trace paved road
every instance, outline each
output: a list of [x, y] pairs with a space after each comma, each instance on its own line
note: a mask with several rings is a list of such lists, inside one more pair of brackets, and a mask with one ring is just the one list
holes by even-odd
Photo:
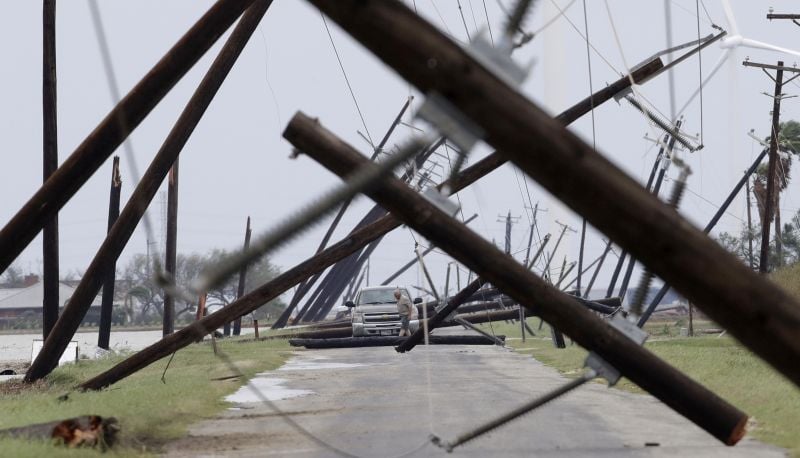
[[[259, 375], [255, 380], [266, 395], [279, 400], [275, 404], [316, 437], [356, 456], [394, 457], [422, 446], [409, 456], [448, 456], [444, 451], [426, 443], [431, 431], [447, 440], [567, 381], [556, 372], [529, 357], [499, 347], [433, 346], [428, 349], [421, 347], [401, 356], [390, 347], [299, 351], [283, 368]], [[725, 457], [784, 457], [782, 450], [747, 439], [734, 448], [725, 447], [652, 397], [627, 393], [594, 382], [483, 437], [456, 448], [452, 456], [633, 457], [682, 456]], [[229, 410], [216, 419], [203, 422], [191, 428], [189, 436], [169, 445], [168, 456], [267, 456], [324, 457], [336, 455], [291, 428], [272, 408], [254, 401], [253, 393], [249, 389], [236, 395], [238, 409]]]

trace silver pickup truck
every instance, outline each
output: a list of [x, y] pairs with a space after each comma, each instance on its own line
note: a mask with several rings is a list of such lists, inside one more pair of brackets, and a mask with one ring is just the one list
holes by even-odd
[[[394, 294], [395, 287], [381, 286], [363, 288], [357, 294], [354, 301], [349, 301], [343, 304], [351, 310], [352, 331], [354, 337], [373, 336], [396, 336], [400, 333], [401, 321], [397, 309]], [[413, 333], [419, 327], [416, 306], [408, 327]], [[403, 295], [410, 298], [408, 291], [404, 288], [400, 288]], [[422, 302], [421, 298], [417, 298], [412, 302], [418, 304]]]

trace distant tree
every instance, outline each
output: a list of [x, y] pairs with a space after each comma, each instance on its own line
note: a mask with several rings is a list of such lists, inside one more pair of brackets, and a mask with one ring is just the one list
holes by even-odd
[[[781, 228], [781, 251], [778, 250], [776, 239], [770, 240], [768, 259], [770, 267], [776, 267], [784, 265], [792, 265], [800, 262], [800, 210]], [[748, 234], [747, 224], [742, 223], [738, 234], [733, 234], [726, 232], [721, 232], [717, 238], [718, 243], [724, 248], [741, 259], [749, 265], [749, 251], [748, 236], [753, 239], [753, 253], [754, 269], [759, 269], [760, 251], [760, 243], [756, 242], [761, 238], [761, 225], [757, 223], [753, 225], [753, 232]]]
[[[130, 317], [137, 322], [151, 322], [163, 317], [164, 291], [156, 281], [154, 264], [148, 262], [147, 255], [137, 253], [127, 264], [122, 271], [121, 276], [130, 286], [125, 295]], [[186, 287], [194, 281], [207, 269], [213, 269], [222, 259], [230, 254], [226, 250], [214, 249], [205, 254], [178, 254], [175, 279], [177, 285]], [[269, 258], [263, 257], [249, 266], [245, 290], [247, 292], [275, 277], [278, 273], [278, 269], [270, 263]], [[238, 274], [234, 274], [221, 285], [209, 291], [206, 304], [207, 307], [226, 306], [236, 299], [238, 287]], [[193, 312], [199, 298], [190, 300], [182, 297], [176, 297], [176, 320], [192, 320], [189, 312]], [[261, 308], [267, 309], [276, 308], [281, 309], [285, 306], [279, 301], [273, 301]], [[133, 298], [138, 305], [138, 310], [133, 309]]]
[[[774, 192], [771, 201], [772, 210], [767, 218], [775, 223], [775, 248], [778, 254], [777, 258], [779, 263], [782, 262], [783, 240], [783, 228], [781, 224], [780, 203], [781, 193], [787, 188], [791, 178], [791, 168], [793, 156], [800, 152], [800, 123], [792, 120], [781, 123], [778, 139], [779, 159], [776, 163], [776, 172], [773, 180]], [[768, 164], [762, 164], [758, 168], [753, 178], [753, 189], [756, 199], [759, 217], [759, 224], [764, 221], [767, 200]], [[765, 140], [769, 141], [769, 137]]]
[[0, 276], [0, 283], [7, 287], [21, 287], [24, 283], [24, 279], [25, 275], [22, 268], [15, 264], [11, 264]]
[[[268, 257], [263, 257], [248, 266], [244, 290], [246, 294], [262, 284], [267, 282], [279, 274], [278, 269], [270, 262]], [[238, 290], [239, 274], [235, 273], [220, 286], [209, 291], [207, 306], [220, 305], [225, 306], [236, 300]], [[264, 320], [282, 310], [286, 306], [279, 300], [274, 300], [259, 308], [253, 315], [254, 319]], [[204, 260], [205, 267], [212, 269], [223, 259], [231, 255], [227, 250], [215, 249], [208, 253]]]

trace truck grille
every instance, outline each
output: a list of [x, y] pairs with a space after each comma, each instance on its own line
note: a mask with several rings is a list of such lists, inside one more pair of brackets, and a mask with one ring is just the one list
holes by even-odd
[[400, 321], [400, 317], [398, 313], [364, 313], [364, 323], [395, 323]]

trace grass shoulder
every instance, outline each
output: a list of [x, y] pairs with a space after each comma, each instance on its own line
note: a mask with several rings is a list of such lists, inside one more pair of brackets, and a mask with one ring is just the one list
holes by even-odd
[[[227, 407], [224, 396], [234, 391], [257, 373], [279, 367], [291, 352], [285, 340], [254, 341], [231, 339], [217, 342], [220, 349], [231, 358], [245, 375], [245, 379], [235, 377], [224, 363], [214, 355], [212, 347], [208, 341], [191, 345], [176, 353], [162, 381], [162, 375], [167, 365], [167, 358], [159, 361], [102, 391], [94, 392], [72, 391], [75, 385], [109, 368], [124, 359], [124, 354], [97, 360], [82, 360], [77, 363], [60, 367], [44, 380], [32, 385], [22, 385], [17, 382], [0, 383], [0, 409], [4, 414], [0, 419], [0, 428], [20, 426], [91, 414], [117, 418], [121, 429], [118, 442], [110, 452], [114, 456], [139, 456], [158, 453], [163, 444], [184, 434], [191, 423], [213, 416]], [[42, 456], [92, 456], [101, 452], [87, 449], [72, 450], [62, 447], [54, 447], [47, 442], [35, 443], [17, 440], [1, 439], [0, 448], [5, 456], [35, 457]]]
[[[696, 337], [681, 337], [681, 328], [686, 326], [683, 320], [668, 322], [664, 321], [648, 324], [646, 329], [652, 334], [646, 345], [650, 351], [704, 385], [751, 416], [750, 432], [756, 439], [788, 449], [792, 456], [800, 458], [800, 390], [781, 375], [733, 339], [725, 335], [704, 335]], [[576, 376], [581, 372], [587, 351], [576, 345], [567, 344], [566, 349], [555, 349], [551, 341], [548, 326], [538, 329], [538, 319], [531, 318], [527, 321], [537, 334], [522, 341], [518, 324], [494, 324], [493, 332], [507, 335], [507, 344], [522, 353], [527, 354], [567, 376]], [[638, 393], [645, 393], [642, 389], [624, 377], [615, 388]], [[711, 322], [696, 322], [696, 329], [706, 329], [715, 327]]]

